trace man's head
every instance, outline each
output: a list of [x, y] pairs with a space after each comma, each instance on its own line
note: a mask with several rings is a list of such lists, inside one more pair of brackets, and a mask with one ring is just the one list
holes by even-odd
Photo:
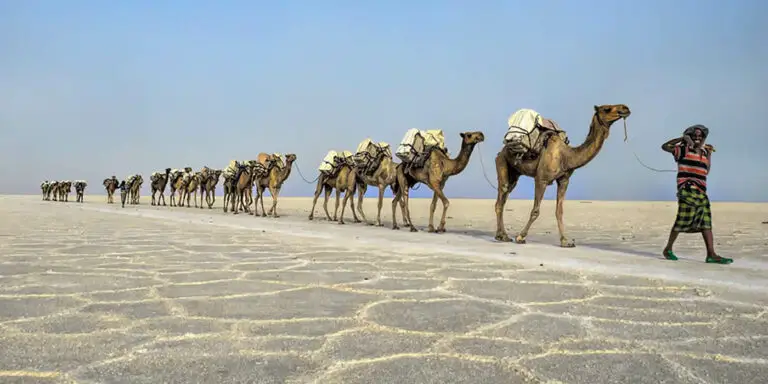
[[709, 132], [708, 128], [702, 125], [698, 124], [687, 128], [684, 132], [684, 136], [689, 136], [692, 140], [695, 146], [702, 146], [707, 137]]

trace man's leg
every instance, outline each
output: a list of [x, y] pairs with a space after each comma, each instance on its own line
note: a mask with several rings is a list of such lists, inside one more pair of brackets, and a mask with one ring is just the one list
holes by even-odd
[[673, 252], [673, 246], [679, 234], [680, 233], [672, 229], [670, 232], [667, 244], [663, 251], [663, 255], [666, 259], [671, 260], [676, 260], [678, 259]]
[[713, 235], [711, 229], [703, 229], [702, 232], [702, 236], [704, 240], [706, 247], [707, 251], [706, 262], [708, 263], [729, 264], [733, 262], [733, 260], [729, 258], [725, 258], [720, 256], [716, 254], [714, 247]]

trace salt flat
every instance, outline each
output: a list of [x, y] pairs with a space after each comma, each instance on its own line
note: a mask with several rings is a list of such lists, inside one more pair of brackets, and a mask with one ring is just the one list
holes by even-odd
[[[577, 249], [559, 249], [552, 201], [546, 201], [526, 245], [494, 242], [493, 201], [452, 199], [446, 234], [389, 230], [391, 208], [385, 199], [385, 228], [354, 224], [347, 209], [347, 225], [324, 221], [319, 201], [315, 221], [307, 221], [311, 198], [280, 198], [279, 219], [225, 214], [219, 209], [151, 207], [144, 196], [140, 206], [106, 205], [104, 196], [87, 196], [85, 204], [40, 201], [40, 196], [1, 196], [0, 205], [0, 382], [49, 383], [496, 383], [535, 382], [598, 383], [762, 383], [768, 375], [768, 266], [768, 204], [713, 204], [715, 232], [721, 254], [735, 259], [734, 265], [707, 265], [699, 235], [681, 236], [677, 263], [658, 257], [676, 210], [673, 202], [566, 202], [567, 233], [577, 241]], [[514, 234], [528, 217], [531, 201], [509, 201], [504, 219]], [[412, 199], [413, 222], [422, 229], [426, 226], [428, 200]], [[368, 220], [375, 218], [375, 198], [364, 203]]]

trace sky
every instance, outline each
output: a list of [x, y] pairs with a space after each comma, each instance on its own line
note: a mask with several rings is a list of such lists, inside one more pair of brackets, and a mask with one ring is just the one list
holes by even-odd
[[[630, 106], [629, 141], [624, 143], [621, 123], [615, 124], [599, 156], [573, 174], [567, 198], [601, 200], [675, 200], [675, 172], [655, 173], [639, 165], [633, 151], [650, 167], [675, 170], [674, 159], [659, 146], [695, 123], [710, 127], [709, 143], [715, 146], [708, 190], [712, 201], [767, 201], [768, 131], [763, 114], [768, 106], [768, 2], [695, 0], [657, 1], [401, 1], [254, 1], [142, 0], [115, 2], [91, 1], [0, 0], [0, 193], [38, 193], [43, 179], [86, 179], [89, 193], [103, 193], [102, 180], [112, 175], [149, 174], [167, 167], [224, 168], [231, 159], [254, 159], [259, 152], [296, 153], [298, 166], [282, 189], [281, 196], [311, 196], [315, 185], [304, 182], [297, 171], [314, 180], [318, 165], [328, 150], [352, 150], [366, 137], [396, 146], [409, 128], [442, 129], [452, 156], [458, 152], [461, 131], [483, 131], [487, 140], [476, 148], [465, 171], [447, 181], [447, 197], [496, 198], [494, 156], [500, 150], [508, 116], [520, 108], [531, 108], [558, 122], [575, 146], [584, 141], [595, 105], [621, 103]], [[533, 196], [533, 179], [523, 177], [510, 198], [529, 199]], [[424, 185], [411, 194], [415, 197], [432, 196]], [[544, 197], [555, 197], [554, 184]]]

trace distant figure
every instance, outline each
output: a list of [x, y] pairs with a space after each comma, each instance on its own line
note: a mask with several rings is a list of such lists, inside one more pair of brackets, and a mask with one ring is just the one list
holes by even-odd
[[682, 137], [672, 139], [663, 144], [661, 148], [666, 152], [673, 154], [674, 158], [678, 165], [677, 180], [677, 188], [678, 210], [674, 225], [670, 232], [668, 242], [663, 251], [664, 257], [668, 260], [679, 260], [673, 252], [673, 245], [680, 233], [702, 233], [707, 250], [706, 263], [730, 264], [734, 260], [719, 256], [715, 253], [712, 230], [710, 202], [706, 193], [707, 185], [706, 181], [711, 162], [711, 155], [715, 151], [712, 145], [704, 145], [708, 132], [708, 128], [702, 125], [694, 125], [685, 130]]
[[120, 189], [121, 197], [121, 202], [122, 208], [124, 208], [127, 196], [129, 191], [128, 188], [129, 188], [126, 184], [125, 180], [121, 181], [118, 187]]

